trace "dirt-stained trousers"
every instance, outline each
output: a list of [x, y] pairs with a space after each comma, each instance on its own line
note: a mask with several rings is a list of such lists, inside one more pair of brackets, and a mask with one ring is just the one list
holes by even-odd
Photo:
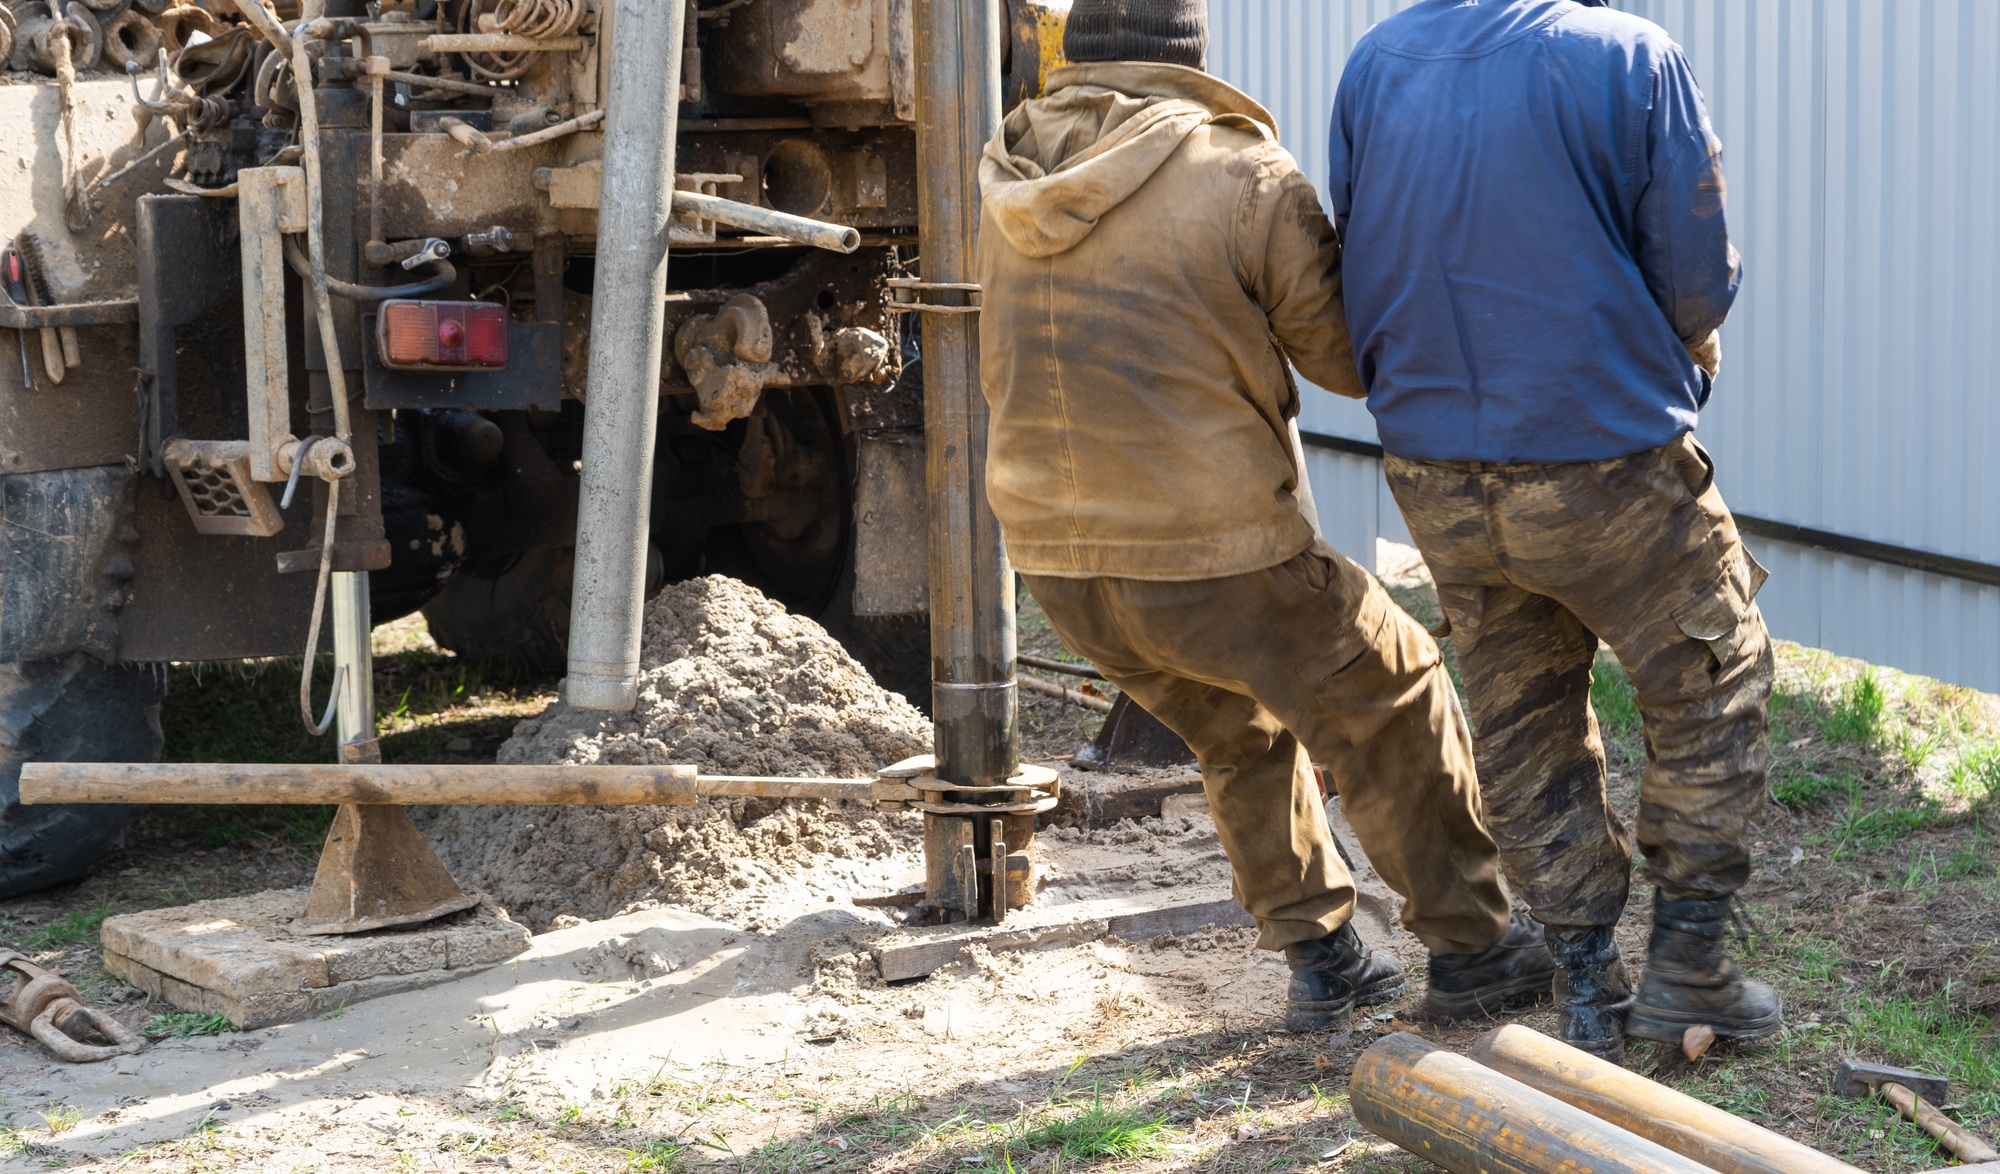
[[1402, 921], [1436, 953], [1477, 953], [1499, 941], [1509, 924], [1509, 900], [1500, 878], [1497, 850], [1483, 825], [1471, 744], [1434, 640], [1399, 608], [1374, 578], [1347, 559], [1308, 551], [1274, 567], [1242, 575], [1183, 582], [1022, 575], [1062, 642], [1185, 740], [1197, 756], [1222, 844], [1232, 864], [1235, 896], [1259, 924], [1259, 946], [1270, 950], [1333, 933], [1350, 919], [1356, 898], [1352, 878], [1332, 843], [1310, 762], [1326, 766], [1360, 842], [1384, 880], [1405, 899]]
[[1465, 681], [1489, 826], [1501, 847], [1509, 881], [1544, 924], [1559, 928], [1614, 924], [1625, 907], [1630, 883], [1632, 838], [1607, 803], [1604, 750], [1589, 695], [1600, 636], [1624, 667], [1636, 691], [1648, 760], [1640, 790], [1638, 841], [1647, 877], [1670, 899], [1733, 895], [1749, 877], [1746, 826], [1765, 801], [1772, 650], [1754, 598], [1766, 574], [1746, 550], [1715, 483], [1713, 462], [1691, 435], [1670, 445], [1614, 461], [1560, 465], [1507, 465], [1387, 459], [1387, 478], [1434, 579]]

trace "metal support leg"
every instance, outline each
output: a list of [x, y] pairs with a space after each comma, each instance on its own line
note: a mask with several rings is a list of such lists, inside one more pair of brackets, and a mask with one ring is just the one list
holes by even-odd
[[[1018, 770], [1013, 577], [983, 486], [987, 412], [980, 389], [977, 315], [925, 314], [923, 320], [930, 533], [930, 601], [937, 759], [939, 780], [978, 786], [1002, 784]], [[923, 279], [928, 283], [971, 282], [979, 211], [977, 164], [982, 147], [1000, 121], [999, 9], [991, 0], [920, 0], [916, 7], [920, 244]]]
[[616, 31], [609, 72], [573, 598], [565, 699], [580, 708], [627, 712], [636, 702], [649, 508], [664, 330], [663, 315], [685, 12], [680, 0], [617, 0], [612, 14]]
[[[296, 935], [346, 934], [429, 921], [476, 905], [479, 898], [464, 893], [401, 805], [342, 803], [327, 837], [303, 915], [289, 926]], [[367, 573], [335, 573], [330, 582], [339, 762], [344, 765], [380, 763], [382, 759], [373, 715], [371, 624]]]
[[334, 572], [331, 577], [329, 601], [332, 613], [335, 671], [339, 690], [336, 706], [340, 762], [380, 762], [373, 708], [371, 630], [368, 574], [364, 572]]

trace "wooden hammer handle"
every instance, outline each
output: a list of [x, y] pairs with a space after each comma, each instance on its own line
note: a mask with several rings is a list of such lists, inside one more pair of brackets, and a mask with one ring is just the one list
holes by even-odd
[[1879, 1087], [1880, 1094], [1907, 1119], [1917, 1124], [1963, 1162], [1968, 1164], [2000, 1161], [2000, 1153], [1955, 1122], [1903, 1084], [1885, 1081]]

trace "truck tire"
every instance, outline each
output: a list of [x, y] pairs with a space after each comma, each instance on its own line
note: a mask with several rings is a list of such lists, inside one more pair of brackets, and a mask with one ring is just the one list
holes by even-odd
[[23, 805], [18, 801], [21, 764], [34, 761], [89, 762], [147, 762], [157, 760], [163, 743], [159, 709], [166, 692], [164, 672], [152, 666], [108, 666], [81, 652], [38, 661], [0, 664], [0, 899], [13, 898], [83, 879], [98, 860], [123, 847], [125, 827], [142, 808], [131, 806], [85, 805]]
[[533, 676], [559, 677], [565, 670], [573, 559], [568, 549], [539, 549], [506, 558], [494, 567], [469, 563], [450, 578], [439, 593], [421, 608], [433, 640], [441, 647], [496, 671]]

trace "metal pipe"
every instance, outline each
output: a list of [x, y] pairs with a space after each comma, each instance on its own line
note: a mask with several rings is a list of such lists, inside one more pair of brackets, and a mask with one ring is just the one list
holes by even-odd
[[562, 693], [570, 704], [583, 709], [629, 711], [636, 702], [649, 509], [664, 331], [663, 308], [686, 5], [655, 0], [615, 0], [616, 46], [610, 61], [589, 359], [568, 670]]
[[674, 210], [735, 227], [765, 233], [798, 243], [841, 253], [851, 253], [861, 246], [861, 235], [857, 229], [794, 215], [701, 193], [677, 190], [673, 196]]
[[[1016, 646], [1013, 577], [984, 489], [987, 413], [980, 387], [977, 315], [924, 314], [923, 325], [933, 691], [937, 771], [939, 779], [971, 786], [1002, 784], [1018, 768], [1018, 702], [1014, 680]], [[1000, 123], [1000, 6], [991, 0], [923, 0], [915, 5], [918, 192], [922, 275], [929, 284], [974, 281], [979, 208], [977, 167], [982, 149]]]
[[565, 137], [596, 125], [604, 120], [605, 112], [601, 109], [551, 125], [539, 130], [512, 137], [492, 144], [491, 151], [500, 152], [523, 149]]
[[1519, 1025], [1508, 1025], [1482, 1035], [1468, 1052], [1468, 1058], [1567, 1104], [1725, 1174], [1862, 1174], [1856, 1167]]
[[1380, 1039], [1357, 1059], [1350, 1081], [1349, 1096], [1354, 1119], [1376, 1134], [1455, 1174], [1555, 1174], [1581, 1170], [1601, 1174], [1714, 1174], [1712, 1169], [1406, 1032]]
[[1088, 664], [1075, 664], [1023, 653], [1017, 656], [1018, 666], [1101, 681], [1105, 679], [1101, 671]]
[[373, 745], [376, 737], [372, 683], [372, 659], [369, 587], [367, 572], [333, 572], [331, 576], [331, 598], [338, 738], [342, 762], [379, 760], [379, 749]]
[[[428, 36], [419, 42], [419, 49], [431, 53], [570, 52], [579, 51], [585, 47], [583, 37], [536, 38], [503, 33], [447, 33]], [[677, 15], [684, 6], [661, 3], [656, 7], [675, 10]], [[628, 40], [621, 40], [620, 48], [633, 44]], [[681, 36], [675, 36], [675, 45], [681, 44]]]

